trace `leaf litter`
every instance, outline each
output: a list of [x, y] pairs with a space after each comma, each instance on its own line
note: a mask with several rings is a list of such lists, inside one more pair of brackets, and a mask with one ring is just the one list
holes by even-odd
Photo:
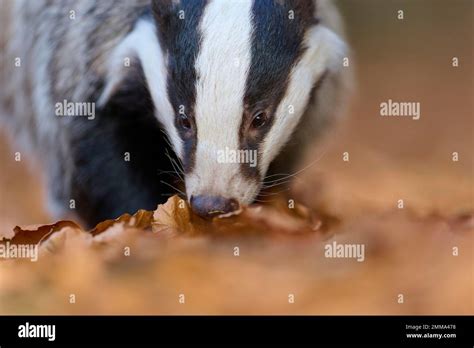
[[[280, 199], [269, 205], [249, 206], [227, 216], [206, 220], [194, 215], [186, 202], [176, 195], [153, 211], [141, 210], [132, 215], [126, 213], [114, 220], [106, 220], [88, 232], [70, 220], [42, 226], [16, 227], [13, 236], [0, 243], [39, 245], [39, 261], [34, 263], [17, 260], [0, 261], [0, 310], [5, 313], [96, 313], [100, 314], [129, 313], [144, 314], [197, 313], [259, 313], [329, 314], [362, 313], [438, 313], [446, 311], [454, 313], [472, 312], [472, 306], [460, 304], [461, 299], [467, 301], [473, 289], [472, 280], [463, 270], [472, 266], [465, 250], [472, 250], [472, 214], [446, 218], [437, 214], [421, 217], [413, 213], [387, 212], [348, 221], [295, 203], [290, 209], [286, 200]], [[334, 242], [345, 244], [357, 243], [366, 245], [365, 261], [361, 263], [351, 259], [331, 259], [325, 256], [325, 247]], [[396, 300], [398, 292], [406, 295], [408, 305], [400, 306]], [[178, 303], [177, 296], [184, 292], [189, 298], [186, 307]], [[74, 305], [67, 302], [71, 292], [80, 300]], [[290, 293], [298, 300], [289, 307], [288, 299]], [[453, 246], [463, 251], [453, 258]], [[448, 281], [459, 285], [450, 288]]]

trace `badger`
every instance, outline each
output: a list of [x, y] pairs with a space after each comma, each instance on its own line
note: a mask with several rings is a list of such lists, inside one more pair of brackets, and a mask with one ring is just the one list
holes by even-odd
[[2, 0], [0, 121], [13, 137], [44, 169], [48, 206], [53, 216], [59, 218], [74, 213], [77, 219], [90, 226], [104, 220], [141, 209], [153, 209], [177, 188], [166, 176], [175, 173], [185, 182], [182, 190], [192, 209], [198, 216], [211, 217], [232, 212], [254, 201], [268, 178], [278, 179], [280, 175], [291, 173], [307, 148], [339, 113], [343, 104], [347, 77], [343, 62], [348, 50], [339, 13], [329, 0]]

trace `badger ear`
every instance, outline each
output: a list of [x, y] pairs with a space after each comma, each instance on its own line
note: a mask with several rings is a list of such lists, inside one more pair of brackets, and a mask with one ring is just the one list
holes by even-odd
[[349, 53], [348, 47], [344, 39], [331, 29], [323, 25], [317, 25], [312, 28], [307, 35], [306, 42], [307, 49], [310, 51], [314, 58], [314, 68], [320, 69], [320, 72], [327, 70], [335, 72], [341, 70], [344, 63], [344, 59]]
[[330, 60], [328, 63], [328, 68], [333, 71], [338, 71], [342, 69], [344, 65], [344, 60], [349, 54], [349, 48], [347, 44], [343, 38], [336, 33], [330, 29], [323, 27], [325, 38], [325, 44], [330, 53]]
[[353, 78], [351, 69], [348, 64], [350, 55], [350, 49], [342, 36], [326, 26], [321, 25], [314, 28], [313, 32], [310, 39], [312, 41], [313, 63], [311, 70], [318, 82], [318, 88], [313, 91], [311, 113], [311, 124], [306, 128], [316, 130], [312, 135], [314, 140], [316, 132], [320, 133], [325, 127], [344, 115], [346, 108], [347, 102], [352, 93]]

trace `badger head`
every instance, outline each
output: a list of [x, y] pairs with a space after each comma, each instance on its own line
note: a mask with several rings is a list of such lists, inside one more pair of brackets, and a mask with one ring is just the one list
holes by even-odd
[[314, 0], [206, 0], [153, 0], [152, 15], [138, 23], [135, 30], [128, 39], [140, 58], [156, 109], [156, 115], [164, 126], [176, 153], [183, 163], [187, 198], [196, 214], [207, 217], [236, 210], [240, 204], [252, 203], [258, 193], [269, 166], [293, 134], [311, 98], [314, 88], [325, 73], [337, 66], [342, 66], [343, 41], [318, 19], [317, 6]]

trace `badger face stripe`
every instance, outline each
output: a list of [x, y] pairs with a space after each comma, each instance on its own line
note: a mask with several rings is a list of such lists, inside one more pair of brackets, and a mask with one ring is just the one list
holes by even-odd
[[197, 141], [197, 127], [195, 119], [196, 90], [195, 86], [197, 78], [196, 70], [194, 68], [196, 58], [200, 49], [201, 35], [199, 29], [199, 25], [202, 19], [202, 15], [207, 2], [206, 0], [179, 1], [156, 0], [152, 3], [153, 14], [158, 24], [160, 40], [168, 57], [167, 66], [168, 70], [167, 89], [169, 98], [175, 113], [174, 124], [183, 143], [183, 150], [181, 155], [185, 171], [190, 172], [194, 166]]
[[246, 180], [241, 174], [239, 160], [235, 157], [225, 157], [220, 155], [229, 152], [235, 155], [239, 150], [239, 129], [243, 112], [243, 101], [251, 54], [251, 15], [252, 0], [210, 0], [205, 9], [200, 26], [202, 40], [195, 64], [197, 77], [196, 88], [195, 118], [197, 125], [198, 139], [194, 171], [186, 174], [186, 188], [189, 197], [203, 194], [237, 199], [239, 202], [251, 200], [258, 184]]
[[[283, 1], [265, 0], [256, 0], [252, 6], [253, 29], [252, 38], [251, 63], [247, 80], [244, 101], [244, 111], [239, 133], [240, 147], [251, 151], [258, 151], [259, 155], [258, 162], [261, 163], [261, 152], [259, 146], [274, 123], [275, 113], [277, 108], [285, 94], [289, 82], [292, 69], [298, 62], [306, 48], [303, 44], [304, 36], [309, 27], [317, 24], [314, 15], [314, 4], [312, 0]], [[252, 167], [244, 162], [241, 166], [242, 173], [249, 177], [258, 177], [263, 174], [263, 168], [259, 166]], [[251, 125], [256, 114], [264, 115], [264, 124], [256, 129]]]
[[[294, 131], [313, 96], [321, 86], [331, 70], [331, 62], [337, 61], [341, 61], [340, 55], [343, 49], [342, 43], [335, 35], [335, 34], [325, 27], [319, 26], [310, 27], [305, 35], [303, 44], [306, 48], [296, 65], [292, 68], [289, 79], [288, 85], [284, 96], [279, 104], [275, 113], [275, 117], [272, 128], [266, 135], [261, 146], [261, 150], [265, 155], [261, 162], [261, 167], [265, 170], [269, 167], [270, 163], [275, 157]], [[310, 117], [319, 117], [314, 114]]]

